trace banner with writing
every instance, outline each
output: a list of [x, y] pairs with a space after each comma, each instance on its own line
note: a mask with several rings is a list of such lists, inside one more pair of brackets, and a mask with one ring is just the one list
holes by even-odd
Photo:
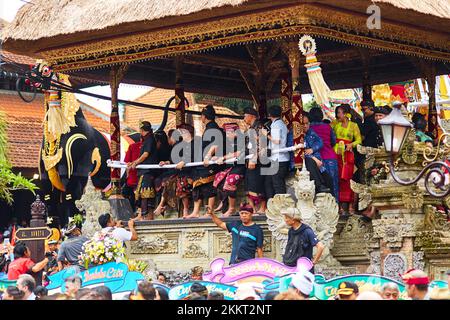
[[[209, 293], [214, 291], [224, 293], [224, 300], [233, 300], [237, 288], [234, 286], [218, 283], [206, 281], [197, 281], [206, 287]], [[185, 299], [189, 296], [189, 292], [191, 285], [195, 282], [189, 282], [182, 284], [178, 285], [170, 289], [169, 294], [169, 300], [181, 300]]]
[[16, 280], [10, 280], [2, 279], [4, 280], [0, 280], [0, 291], [5, 291], [8, 286], [16, 286]]
[[[391, 282], [395, 283], [398, 285], [400, 292], [400, 299], [407, 299], [407, 292], [404, 284], [399, 282], [398, 281], [384, 276], [369, 274], [360, 274], [356, 275], [352, 275], [337, 277], [328, 280], [327, 281], [323, 275], [315, 275], [315, 281], [313, 291], [310, 296], [322, 300], [333, 299], [337, 293], [338, 287], [341, 282], [347, 281], [356, 283], [362, 292], [365, 288], [370, 288], [377, 291], [386, 283]], [[277, 290], [281, 292], [287, 291], [291, 282], [293, 273], [285, 276], [275, 278], [273, 282], [267, 283], [264, 289], [265, 293], [272, 290]]]
[[276, 277], [278, 277], [298, 271], [302, 269], [306, 270], [310, 270], [313, 266], [311, 261], [307, 258], [300, 258], [297, 263], [297, 267], [289, 267], [275, 260], [267, 258], [258, 258], [245, 261], [240, 263], [225, 267], [225, 260], [219, 257], [210, 263], [211, 271], [204, 274], [202, 279], [209, 281], [229, 284], [233, 284], [239, 282], [253, 282], [262, 283], [268, 280], [272, 280]]
[[113, 293], [129, 292], [136, 289], [139, 282], [145, 280], [144, 276], [138, 272], [129, 272], [127, 264], [111, 262], [94, 267], [79, 273], [75, 267], [65, 269], [57, 273], [50, 276], [49, 277], [50, 282], [47, 288], [50, 294], [57, 292], [64, 292], [65, 288], [64, 281], [69, 277], [76, 274], [80, 276], [82, 280], [82, 287], [93, 287], [101, 285], [107, 286]]

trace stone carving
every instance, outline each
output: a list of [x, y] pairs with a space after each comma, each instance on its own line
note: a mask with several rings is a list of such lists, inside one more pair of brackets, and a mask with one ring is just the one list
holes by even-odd
[[185, 238], [190, 241], [200, 241], [205, 236], [205, 232], [203, 231], [190, 231], [192, 232], [188, 232], [185, 234]]
[[379, 148], [375, 148], [359, 145], [357, 147], [357, 151], [361, 154], [365, 155], [365, 159], [364, 166], [365, 169], [369, 169], [369, 168], [373, 167], [373, 166], [375, 162], [375, 155], [381, 152]]
[[98, 223], [98, 217], [102, 214], [107, 213], [111, 213], [111, 209], [110, 205], [108, 201], [102, 199], [102, 194], [100, 190], [96, 190], [92, 183], [90, 177], [86, 186], [85, 192], [80, 200], [76, 200], [75, 204], [78, 209], [85, 212], [85, 221], [82, 226], [82, 231], [84, 235], [88, 237], [92, 237], [96, 231], [100, 231], [100, 227]]
[[422, 251], [413, 251], [413, 257], [412, 255], [413, 261], [413, 268], [421, 270], [424, 270], [425, 264], [423, 260], [424, 256], [424, 252]]
[[272, 237], [269, 235], [264, 234], [263, 247], [263, 252], [271, 252], [272, 250]]
[[132, 253], [158, 254], [174, 254], [178, 253], [178, 235], [176, 235], [176, 239], [173, 239], [173, 236], [169, 238], [169, 234], [165, 236], [158, 236], [154, 237], [140, 238], [136, 241], [131, 243], [131, 249]]
[[423, 193], [416, 188], [410, 193], [403, 193], [402, 195], [402, 199], [404, 204], [406, 208], [411, 209], [418, 209], [422, 208], [424, 201]]
[[370, 266], [368, 267], [366, 272], [372, 274], [381, 274], [381, 255], [380, 251], [376, 250], [377, 251], [372, 251], [370, 254]]
[[351, 188], [354, 192], [358, 194], [359, 201], [358, 204], [358, 209], [361, 210], [368, 208], [372, 201], [372, 196], [367, 185], [357, 183], [352, 180], [350, 181], [351, 185]]
[[438, 231], [445, 231], [450, 232], [450, 224], [447, 220], [445, 216], [438, 211], [437, 211], [435, 207], [428, 205], [424, 208], [425, 215], [423, 227], [423, 230]]
[[339, 235], [335, 235], [335, 245], [332, 252], [335, 257], [342, 257], [349, 258], [354, 257], [358, 260], [365, 259], [369, 260], [368, 247], [372, 240], [373, 232], [372, 224], [362, 221], [358, 216], [350, 216]]
[[228, 233], [227, 232], [226, 237], [220, 237], [219, 240], [219, 253], [231, 253], [232, 247], [232, 236]]
[[450, 196], [446, 196], [448, 197], [444, 198], [444, 203], [447, 208], [449, 208], [450, 206]]
[[339, 262], [331, 255], [330, 250], [333, 246], [333, 236], [336, 231], [337, 222], [339, 217], [338, 214], [338, 206], [333, 196], [327, 193], [322, 193], [315, 196], [315, 189], [314, 182], [310, 180], [309, 173], [303, 165], [303, 169], [297, 173], [297, 180], [294, 184], [295, 195], [298, 202], [295, 202], [289, 194], [278, 194], [268, 202], [267, 223], [272, 234], [281, 244], [281, 252], [284, 252], [287, 240], [288, 226], [284, 223], [284, 218], [280, 212], [283, 208], [297, 207], [301, 213], [303, 222], [310, 226], [316, 233], [320, 241], [324, 244], [325, 248], [321, 259], [319, 263], [325, 266], [340, 266]]
[[187, 246], [183, 255], [183, 258], [197, 258], [208, 257], [208, 255], [198, 244], [194, 244], [192, 243]]
[[388, 248], [402, 248], [403, 238], [406, 237], [411, 237], [415, 236], [415, 225], [414, 221], [406, 218], [395, 217], [391, 217], [387, 218], [383, 217], [381, 219], [377, 219], [372, 222], [374, 231], [373, 238], [380, 238], [385, 241]]
[[402, 281], [401, 276], [403, 274], [407, 271], [407, 261], [405, 256], [401, 253], [390, 253], [392, 254], [388, 254], [384, 260], [383, 268], [384, 270], [384, 276], [390, 277], [397, 280], [401, 282]]
[[416, 139], [415, 130], [411, 129], [407, 138], [406, 138], [402, 153], [402, 160], [407, 164], [411, 165], [416, 163], [418, 159], [418, 157], [417, 153], [414, 148]]

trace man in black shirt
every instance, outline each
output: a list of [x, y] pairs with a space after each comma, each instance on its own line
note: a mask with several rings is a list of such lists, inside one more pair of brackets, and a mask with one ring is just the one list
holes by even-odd
[[[250, 107], [244, 108], [244, 121], [248, 126], [246, 146], [246, 156], [250, 154], [254, 154], [254, 157], [246, 161], [245, 184], [246, 195], [250, 204], [255, 212], [265, 212], [266, 208], [266, 203], [264, 183], [264, 176], [261, 175], [261, 163], [259, 160], [258, 152], [260, 146], [258, 145], [259, 139], [259, 125], [262, 123], [258, 121], [258, 113], [256, 109]], [[259, 209], [256, 207], [259, 206]]]
[[[364, 122], [357, 122], [363, 139], [362, 146], [365, 146], [375, 148], [379, 147], [379, 141], [378, 137], [381, 133], [380, 129], [375, 120], [375, 111], [374, 102], [365, 100], [361, 102], [361, 107], [363, 112], [364, 118]], [[357, 168], [358, 168], [354, 175], [354, 181], [360, 183], [364, 183], [364, 165], [365, 155], [361, 154], [356, 150], [355, 155], [355, 160]]]
[[215, 121], [215, 111], [213, 105], [208, 105], [202, 110], [201, 119], [203, 124], [205, 124], [205, 129], [202, 136], [202, 146], [201, 150], [194, 150], [196, 157], [196, 162], [199, 157], [204, 161], [204, 166], [195, 167], [193, 171], [193, 186], [192, 195], [194, 203], [193, 213], [185, 218], [194, 218], [199, 217], [200, 207], [204, 199], [207, 199], [207, 212], [214, 210], [214, 206], [216, 193], [216, 189], [213, 187], [213, 183], [216, 173], [220, 170], [221, 166], [215, 165], [209, 165], [209, 162], [213, 156], [221, 157], [224, 153], [225, 134]]
[[[297, 260], [302, 257], [310, 259], [313, 265], [317, 264], [324, 250], [324, 246], [310, 227], [302, 222], [300, 210], [296, 208], [288, 208], [281, 211], [284, 216], [285, 222], [290, 228], [288, 232], [288, 239], [283, 259], [284, 264], [292, 267], [297, 265]], [[316, 254], [313, 258], [313, 248], [316, 247]], [[314, 273], [314, 265], [310, 272]]]
[[[140, 126], [140, 132], [142, 139], [142, 146], [140, 152], [140, 157], [127, 165], [133, 169], [136, 169], [136, 166], [140, 164], [158, 164], [158, 158], [156, 144], [153, 134], [151, 124], [147, 121], [143, 121]], [[142, 216], [146, 216], [149, 212], [148, 206], [155, 207], [155, 197], [156, 197], [154, 185], [154, 175], [152, 169], [138, 169], [138, 175], [139, 179], [138, 186], [136, 190], [136, 200], [141, 199], [141, 212]], [[149, 217], [150, 221], [154, 219], [154, 214], [153, 211]], [[148, 203], [152, 201], [153, 203]]]
[[252, 219], [253, 210], [251, 206], [243, 205], [240, 209], [240, 221], [234, 221], [226, 223], [216, 216], [213, 211], [209, 211], [213, 221], [218, 227], [231, 233], [232, 235], [232, 249], [230, 261], [230, 265], [238, 263], [255, 258], [255, 253], [258, 258], [263, 258], [263, 232], [260, 226], [254, 223]]
[[217, 189], [221, 203], [215, 211], [217, 212], [221, 209], [224, 202], [228, 201], [228, 207], [222, 216], [226, 217], [235, 213], [235, 208], [237, 188], [244, 176], [245, 172], [245, 165], [242, 163], [245, 156], [245, 138], [243, 134], [239, 129], [239, 125], [236, 123], [227, 123], [223, 126], [226, 133], [226, 154], [222, 157], [213, 157], [212, 160], [216, 160], [218, 164], [223, 164], [227, 159], [238, 158], [238, 161], [231, 163], [227, 163], [222, 171], [218, 172], [215, 177], [213, 185]]
[[380, 147], [379, 143], [378, 136], [381, 132], [380, 128], [377, 124], [375, 120], [374, 104], [370, 101], [367, 102], [363, 101], [361, 105], [364, 115], [364, 122], [360, 130], [363, 137], [362, 145], [374, 148]]

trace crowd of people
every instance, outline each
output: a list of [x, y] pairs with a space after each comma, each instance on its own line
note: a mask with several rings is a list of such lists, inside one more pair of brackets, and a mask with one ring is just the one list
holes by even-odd
[[[114, 297], [110, 289], [103, 285], [91, 288], [82, 288], [82, 277], [75, 275], [66, 278], [64, 282], [64, 292], [57, 293], [49, 295], [45, 287], [36, 285], [35, 279], [30, 274], [23, 274], [19, 276], [16, 286], [10, 286], [0, 293], [2, 300], [169, 300], [169, 295], [167, 290], [166, 277], [160, 273], [155, 281], [143, 281], [139, 283], [134, 291]], [[396, 282], [387, 282], [380, 286], [369, 285], [365, 284], [360, 288], [355, 282], [347, 281], [341, 281], [328, 300], [397, 300], [401, 299], [420, 300], [450, 300], [450, 269], [447, 273], [448, 277], [448, 288], [429, 288], [430, 281], [426, 273], [421, 270], [412, 269], [402, 275], [407, 295], [401, 293], [399, 286]], [[263, 287], [250, 283], [241, 283], [236, 285], [234, 300], [318, 300], [313, 294], [315, 283], [314, 274], [304, 269], [292, 274], [287, 290], [276, 290], [266, 291]], [[202, 273], [198, 273], [200, 267], [194, 267], [191, 272], [191, 279], [192, 283], [186, 296], [180, 299], [187, 300], [225, 300], [224, 293], [220, 291], [208, 291], [207, 287], [202, 283]]]
[[[268, 119], [260, 119], [256, 110], [252, 108], [245, 108], [243, 121], [246, 128], [242, 129], [238, 123], [225, 123], [221, 129], [216, 122], [216, 115], [213, 105], [207, 105], [202, 112], [201, 119], [205, 127], [200, 137], [191, 125], [185, 124], [166, 133], [162, 131], [153, 132], [149, 121], [142, 121], [140, 128], [141, 140], [129, 146], [125, 159], [128, 164], [123, 193], [145, 218], [152, 220], [158, 215], [164, 215], [169, 199], [176, 199], [181, 218], [196, 218], [207, 215], [211, 211], [222, 212], [223, 216], [237, 215], [237, 193], [239, 185], [243, 184], [247, 198], [244, 202], [252, 207], [254, 214], [265, 214], [267, 201], [276, 194], [286, 193], [286, 177], [295, 170], [292, 151], [283, 151], [293, 145], [293, 133], [282, 120], [282, 109], [276, 105], [268, 108]], [[372, 218], [373, 213], [359, 211], [355, 204], [359, 201], [350, 186], [350, 181], [367, 184], [378, 174], [379, 168], [364, 169], [364, 156], [358, 152], [358, 145], [375, 148], [383, 146], [383, 139], [378, 121], [389, 115], [392, 109], [388, 106], [375, 107], [372, 101], [361, 101], [363, 118], [346, 103], [336, 107], [334, 120], [325, 119], [321, 108], [315, 107], [304, 113], [304, 163], [315, 183], [316, 193], [331, 193], [339, 204], [340, 214], [344, 218], [357, 213], [365, 220]], [[425, 132], [427, 121], [421, 113], [415, 113], [412, 119], [416, 132], [417, 141], [433, 146], [435, 139]], [[135, 169], [142, 164], [160, 165], [160, 169]], [[186, 167], [188, 162], [199, 162], [204, 164], [196, 167]], [[169, 164], [177, 165], [175, 169], [163, 169]], [[203, 202], [206, 206], [206, 213], [200, 213]], [[276, 167], [273, 171], [266, 169]], [[230, 163], [229, 159], [237, 159]]]
[[[143, 218], [154, 219], [156, 215], [163, 215], [170, 196], [180, 199], [182, 217], [187, 219], [200, 217], [202, 203], [206, 201], [206, 214], [220, 228], [232, 235], [232, 248], [229, 265], [263, 256], [263, 245], [264, 241], [262, 229], [253, 220], [254, 215], [265, 213], [267, 201], [275, 195], [286, 193], [285, 179], [293, 168], [293, 156], [284, 149], [292, 144], [292, 134], [281, 118], [281, 109], [278, 105], [268, 108], [269, 119], [259, 119], [257, 111], [252, 108], [245, 108], [244, 115], [245, 131], [236, 123], [227, 123], [221, 129], [215, 121], [216, 115], [213, 105], [208, 105], [202, 112], [201, 119], [205, 126], [202, 136], [197, 136], [192, 125], [184, 124], [166, 134], [161, 131], [153, 132], [150, 122], [143, 121], [140, 126], [141, 140], [130, 146], [125, 158], [128, 165], [123, 192], [134, 206], [139, 205], [137, 217], [128, 221], [128, 230], [108, 213], [101, 215], [98, 220], [100, 230], [123, 242], [137, 240], [138, 236], [134, 226], [135, 221]], [[350, 180], [368, 183], [362, 167], [365, 157], [357, 152], [358, 145], [376, 148], [383, 144], [379, 121], [390, 113], [390, 107], [374, 107], [372, 102], [362, 102], [364, 118], [359, 120], [348, 104], [336, 107], [336, 119], [332, 122], [325, 120], [321, 108], [313, 108], [304, 115], [304, 164], [315, 184], [317, 193], [327, 192], [333, 195], [339, 204], [341, 216], [358, 213], [354, 205], [356, 199], [350, 187]], [[83, 244], [91, 239], [82, 234], [81, 228], [72, 222], [63, 231], [65, 238], [60, 244], [56, 241], [49, 241], [44, 259], [38, 262], [32, 261], [30, 248], [23, 242], [10, 243], [18, 226], [13, 225], [3, 232], [0, 271], [6, 273], [8, 280], [17, 280], [17, 285], [9, 288], [3, 293], [4, 299], [19, 299], [32, 300], [45, 296], [49, 276], [68, 267], [76, 266], [82, 270], [86, 267], [80, 264]], [[308, 299], [314, 280], [314, 265], [318, 263], [325, 248], [311, 228], [302, 222], [301, 211], [296, 208], [289, 208], [281, 212], [289, 229], [286, 249], [282, 258], [285, 265], [293, 267], [302, 256], [312, 261], [312, 270], [294, 275], [291, 290], [281, 293], [264, 295], [253, 288], [239, 288], [236, 296], [242, 299], [263, 299], [270, 297], [281, 300], [292, 299]], [[336, 298], [346, 300], [380, 297], [385, 299], [398, 297], [398, 289], [392, 284], [382, 288], [381, 292], [359, 293], [356, 284], [345, 282], [340, 285]], [[62, 299], [101, 299], [112, 296], [106, 289], [82, 289], [81, 277], [66, 280], [66, 292], [58, 297]], [[408, 275], [415, 280], [406, 280], [409, 296], [414, 299], [427, 297], [427, 293], [422, 294], [429, 282], [423, 272], [415, 271]], [[158, 291], [159, 287], [143, 281], [136, 292], [127, 297], [132, 300], [144, 300], [165, 299], [164, 293]], [[412, 118], [416, 131], [417, 140], [432, 145], [434, 140], [425, 133], [426, 121], [422, 115], [416, 114]], [[222, 299], [219, 293], [205, 293], [205, 288], [200, 285], [192, 286], [191, 299]], [[247, 201], [237, 206], [237, 189], [242, 182], [246, 191]], [[239, 214], [239, 220], [226, 222], [215, 214], [222, 210], [222, 217]], [[44, 271], [43, 283], [37, 285], [31, 275]], [[158, 165], [160, 169], [136, 168], [142, 164]], [[165, 276], [160, 274], [156, 283], [165, 283]], [[200, 166], [186, 166], [191, 162], [201, 162]], [[163, 169], [169, 164], [176, 164], [174, 169]], [[376, 166], [368, 173], [375, 175], [377, 170]], [[202, 280], [194, 273], [192, 279]], [[216, 207], [216, 196], [219, 201]]]

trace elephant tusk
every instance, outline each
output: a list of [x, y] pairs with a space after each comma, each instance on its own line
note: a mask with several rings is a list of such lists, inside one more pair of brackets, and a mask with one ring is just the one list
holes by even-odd
[[101, 165], [101, 157], [100, 152], [98, 147], [97, 147], [93, 150], [91, 158], [92, 163], [96, 162], [95, 163], [95, 166], [94, 170], [88, 175], [91, 177], [96, 175], [100, 169]]
[[62, 182], [58, 172], [56, 169], [56, 167], [54, 167], [49, 170], [48, 171], [48, 176], [51, 183], [55, 188], [63, 192], [66, 192], [65, 187]]
[[73, 162], [71, 152], [71, 148], [73, 143], [78, 139], [86, 139], [88, 138], [84, 135], [79, 133], [72, 135], [67, 141], [65, 149], [65, 152], [67, 160], [68, 178], [70, 179], [71, 176], [73, 172]]

